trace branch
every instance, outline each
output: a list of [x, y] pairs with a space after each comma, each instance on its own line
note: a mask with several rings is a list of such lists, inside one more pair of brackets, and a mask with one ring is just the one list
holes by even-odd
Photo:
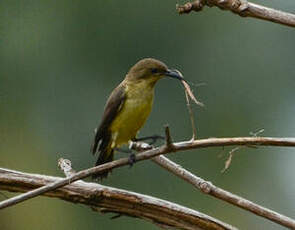
[[205, 5], [210, 7], [215, 6], [223, 10], [228, 10], [243, 17], [251, 17], [269, 21], [285, 25], [292, 27], [295, 27], [295, 15], [263, 6], [249, 2], [246, 0], [194, 0], [193, 2], [189, 2], [183, 5], [177, 5], [176, 7], [179, 14], [189, 13], [192, 11], [201, 11]]
[[[217, 138], [201, 139], [192, 141], [188, 141], [173, 143], [173, 147], [171, 152], [171, 147], [167, 149], [167, 145], [163, 145], [163, 146], [140, 153], [136, 155], [136, 161], [140, 161], [152, 158], [159, 155], [164, 154], [186, 150], [210, 147], [241, 145], [241, 146], [248, 145], [280, 146], [295, 146], [295, 138], [282, 138], [260, 137], [238, 137], [234, 138]], [[93, 174], [99, 173], [116, 168], [129, 164], [129, 158], [123, 158], [108, 163], [81, 171], [69, 177], [55, 182], [28, 192], [0, 202], [0, 209], [11, 206], [37, 196], [64, 186], [73, 182], [87, 177]]]
[[[158, 156], [151, 159], [151, 160], [172, 173], [177, 176], [189, 183], [202, 192], [206, 194], [227, 202], [241, 208], [245, 210], [253, 213], [256, 215], [263, 217], [281, 225], [284, 226], [295, 229], [295, 220], [281, 214], [273, 211], [241, 197], [215, 186], [210, 182], [203, 179], [197, 176], [185, 169], [181, 166], [175, 163], [164, 156]], [[152, 146], [145, 143], [135, 142], [131, 147], [138, 151], [144, 151], [152, 148]]]
[[295, 220], [266, 208], [248, 200], [222, 189], [214, 185], [210, 182], [203, 179], [195, 175], [183, 168], [179, 165], [175, 164], [174, 162], [163, 156], [157, 156], [151, 160], [171, 172], [175, 175], [183, 179], [204, 193], [215, 197], [221, 200], [225, 201], [243, 209], [251, 212], [259, 216], [266, 218], [283, 226], [295, 229]]
[[[81, 181], [76, 182], [55, 190], [44, 194], [46, 196], [59, 198], [74, 203], [80, 203], [91, 207], [93, 211], [98, 211], [102, 213], [117, 213], [119, 216], [124, 215], [135, 217], [150, 221], [160, 226], [167, 228], [175, 227], [174, 228], [191, 230], [195, 229], [214, 230], [236, 230], [236, 228], [222, 222], [211, 217], [188, 208], [163, 200], [153, 197], [110, 187], [94, 183], [88, 183]], [[13, 192], [25, 192], [35, 188], [55, 183], [57, 181], [62, 181], [64, 178], [33, 174], [31, 174], [0, 168], [0, 189], [1, 189]]]

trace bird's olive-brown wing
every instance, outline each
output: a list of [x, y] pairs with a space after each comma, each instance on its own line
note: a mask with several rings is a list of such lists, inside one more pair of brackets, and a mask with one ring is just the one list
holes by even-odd
[[109, 129], [110, 126], [113, 121], [118, 113], [119, 113], [123, 106], [126, 98], [125, 89], [124, 85], [120, 84], [117, 88], [115, 88], [108, 99], [106, 104], [101, 122], [99, 127], [96, 129], [94, 141], [91, 148], [91, 151], [94, 155], [97, 151], [98, 146], [100, 145], [99, 150], [101, 150], [107, 147], [109, 141], [110, 141], [111, 136]]

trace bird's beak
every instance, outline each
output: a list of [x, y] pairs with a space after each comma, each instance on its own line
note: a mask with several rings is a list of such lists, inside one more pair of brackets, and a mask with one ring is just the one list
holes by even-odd
[[172, 70], [168, 69], [164, 74], [166, 76], [180, 80], [184, 80], [184, 79], [181, 74], [178, 70]]

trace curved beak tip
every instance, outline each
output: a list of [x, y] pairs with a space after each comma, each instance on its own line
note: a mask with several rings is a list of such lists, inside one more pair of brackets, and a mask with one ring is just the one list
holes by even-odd
[[180, 80], [184, 80], [183, 76], [182, 76], [181, 72], [175, 69], [172, 70], [168, 69], [165, 73], [164, 75], [166, 76]]

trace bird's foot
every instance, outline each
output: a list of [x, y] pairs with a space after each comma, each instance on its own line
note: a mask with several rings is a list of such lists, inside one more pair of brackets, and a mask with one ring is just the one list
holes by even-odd
[[134, 153], [131, 153], [128, 159], [129, 167], [130, 169], [136, 161], [136, 157]]

